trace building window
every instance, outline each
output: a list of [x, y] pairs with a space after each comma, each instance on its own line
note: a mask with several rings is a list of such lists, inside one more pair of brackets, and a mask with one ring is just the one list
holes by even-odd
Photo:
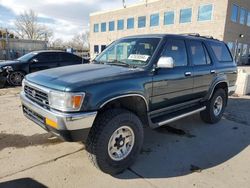
[[146, 26], [146, 16], [140, 16], [142, 17], [138, 17], [138, 28], [142, 28]]
[[244, 24], [243, 25], [246, 23], [246, 15], [247, 11], [245, 9], [241, 8], [240, 11], [240, 24]]
[[99, 24], [94, 24], [94, 32], [99, 32]]
[[248, 46], [247, 44], [243, 44], [242, 52], [242, 56], [247, 56], [247, 52]]
[[205, 5], [199, 6], [198, 17], [198, 21], [207, 21], [212, 19], [212, 17], [213, 5], [209, 4], [211, 5]]
[[134, 18], [128, 18], [127, 21], [127, 29], [133, 29], [134, 27]]
[[110, 21], [109, 24], [109, 31], [114, 31], [115, 27], [115, 22], [114, 21]]
[[124, 28], [124, 20], [118, 20], [117, 25], [117, 29], [119, 30], [123, 30]]
[[106, 45], [101, 45], [101, 52], [105, 50], [106, 49]]
[[106, 23], [101, 23], [101, 32], [106, 32]]
[[158, 26], [159, 24], [159, 14], [158, 13], [156, 14], [152, 14], [150, 17], [150, 27]]
[[233, 4], [232, 6], [231, 15], [231, 21], [233, 22], [237, 22], [238, 20], [238, 11], [239, 7], [237, 5]]
[[250, 12], [248, 12], [247, 21], [247, 26], [249, 26], [250, 28]]
[[165, 12], [164, 15], [164, 25], [169, 25], [174, 24], [174, 11], [168, 11], [170, 12]]
[[99, 46], [98, 45], [94, 45], [94, 53], [98, 54], [99, 52]]
[[185, 9], [181, 9], [180, 12], [180, 23], [186, 23], [191, 22], [192, 14], [192, 8], [189, 8]]

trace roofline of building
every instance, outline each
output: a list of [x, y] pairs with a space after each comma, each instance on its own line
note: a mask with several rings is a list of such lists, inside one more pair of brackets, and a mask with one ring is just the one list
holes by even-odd
[[[94, 16], [107, 13], [113, 12], [126, 9], [129, 8], [135, 7], [143, 5], [147, 5], [146, 4], [145, 0], [144, 1], [135, 3], [131, 5], [126, 6], [126, 8], [119, 8], [107, 10], [101, 11], [90, 13], [90, 16]], [[149, 4], [154, 3], [158, 1], [162, 1], [160, 0], [150, 0], [146, 3]]]

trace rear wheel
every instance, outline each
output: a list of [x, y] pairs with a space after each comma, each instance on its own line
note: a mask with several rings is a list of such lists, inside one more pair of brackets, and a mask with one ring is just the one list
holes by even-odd
[[203, 121], [213, 124], [218, 122], [221, 119], [224, 112], [227, 100], [227, 98], [226, 91], [223, 89], [217, 89], [214, 93], [212, 97], [208, 102], [206, 106], [206, 110], [201, 112], [200, 114]]
[[8, 77], [8, 81], [10, 85], [15, 86], [20, 86], [22, 84], [22, 80], [24, 79], [25, 74], [21, 71], [13, 71], [15, 72], [11, 72]]
[[112, 109], [104, 112], [98, 116], [89, 134], [87, 141], [87, 150], [89, 153], [89, 157], [93, 164], [98, 168], [104, 172], [112, 175], [120, 173], [132, 165], [139, 153], [141, 149], [143, 142], [143, 127], [141, 122], [139, 118], [133, 113], [129, 111], [121, 109]]

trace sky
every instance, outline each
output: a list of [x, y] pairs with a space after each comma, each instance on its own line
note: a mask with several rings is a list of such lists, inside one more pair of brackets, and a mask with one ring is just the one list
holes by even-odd
[[[59, 38], [63, 39], [65, 41], [69, 40], [75, 35], [89, 29], [89, 14], [93, 12], [112, 9], [122, 7], [122, 0], [41, 0], [0, 0], [0, 27], [12, 29], [14, 28], [14, 22], [17, 16], [25, 11], [32, 10], [38, 15], [38, 21], [52, 29], [54, 33], [54, 39]], [[142, 0], [126, 0], [127, 5], [135, 3]]]

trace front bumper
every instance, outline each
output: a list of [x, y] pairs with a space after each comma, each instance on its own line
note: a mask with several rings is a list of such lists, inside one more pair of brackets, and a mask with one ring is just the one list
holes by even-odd
[[[82, 141], [87, 137], [88, 133], [94, 122], [97, 112], [70, 113], [64, 113], [53, 110], [48, 110], [42, 107], [25, 96], [25, 93], [22, 91], [20, 95], [21, 100], [23, 109], [23, 112], [26, 117], [34, 122], [47, 131], [52, 133], [66, 141]], [[47, 119], [55, 123], [56, 126], [52, 126], [47, 124]]]

